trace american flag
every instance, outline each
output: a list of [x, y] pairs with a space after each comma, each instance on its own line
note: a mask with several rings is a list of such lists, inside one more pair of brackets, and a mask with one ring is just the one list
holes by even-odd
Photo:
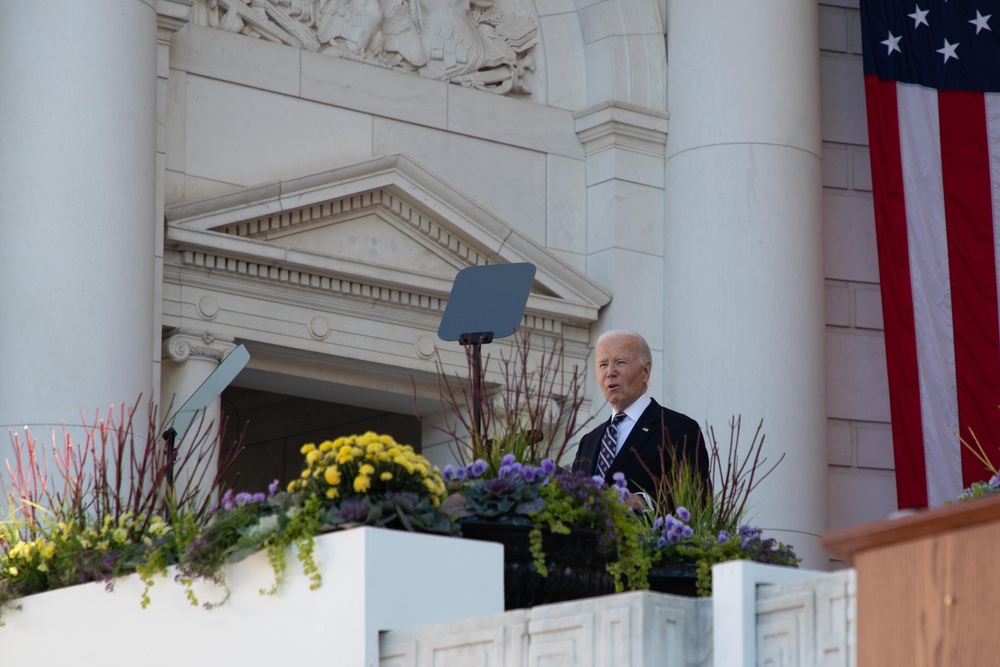
[[995, 464], [1000, 463], [1000, 315], [998, 311], [998, 246], [1000, 242], [1000, 38], [1000, 3], [995, 0], [861, 0], [864, 72], [873, 179], [876, 227], [883, 306], [899, 508], [934, 506], [954, 497], [972, 482], [987, 479], [991, 473], [958, 440], [978, 438]]

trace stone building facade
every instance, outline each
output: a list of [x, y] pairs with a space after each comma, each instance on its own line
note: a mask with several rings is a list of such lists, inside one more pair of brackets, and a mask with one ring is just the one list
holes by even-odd
[[0, 272], [4, 309], [0, 333], [0, 423], [14, 429], [72, 422], [81, 412], [150, 395], [165, 405], [185, 399], [237, 343], [247, 346], [252, 360], [220, 402], [223, 413], [255, 425], [246, 478], [256, 482], [293, 467], [299, 443], [369, 428], [393, 431], [442, 464], [451, 456], [436, 431], [436, 353], [450, 372], [466, 368], [463, 350], [435, 336], [454, 276], [466, 266], [527, 261], [538, 267], [522, 326], [541, 340], [564, 339], [568, 363], [588, 367], [586, 416], [606, 414], [593, 374], [593, 342], [602, 331], [619, 327], [642, 332], [653, 347], [652, 395], [712, 427], [725, 445], [732, 415], [741, 415], [745, 439], [763, 419], [768, 459], [785, 458], [756, 494], [756, 522], [797, 547], [812, 568], [829, 565], [816, 537], [827, 530], [881, 517], [896, 508], [864, 110], [857, 0], [169, 0], [44, 1], [0, 4]]

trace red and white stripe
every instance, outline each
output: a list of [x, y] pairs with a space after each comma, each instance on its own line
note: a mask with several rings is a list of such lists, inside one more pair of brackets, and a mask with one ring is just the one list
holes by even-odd
[[959, 434], [970, 441], [974, 432], [996, 463], [1000, 463], [1000, 320], [997, 304], [1000, 228], [1000, 102], [994, 94], [939, 90], [865, 77], [876, 215], [899, 508], [938, 505], [958, 495], [965, 486], [990, 475], [959, 440]]

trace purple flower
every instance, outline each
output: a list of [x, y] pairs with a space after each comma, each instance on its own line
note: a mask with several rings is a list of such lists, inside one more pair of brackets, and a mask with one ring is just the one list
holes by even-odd
[[453, 480], [455, 470], [454, 465], [449, 464], [444, 467], [442, 472], [442, 476], [445, 481], [449, 482]]
[[488, 470], [488, 464], [482, 459], [478, 459], [467, 467], [467, 471], [469, 478], [477, 478], [483, 475]]
[[266, 499], [266, 495], [262, 492], [257, 492], [259, 493], [254, 493], [251, 499], [252, 502], [264, 502]]
[[512, 466], [516, 461], [516, 457], [512, 453], [508, 453], [501, 459], [500, 464], [502, 466]]
[[453, 471], [453, 478], [457, 481], [462, 482], [465, 478], [467, 473], [465, 468], [454, 468]]
[[555, 474], [557, 467], [554, 461], [550, 459], [544, 459], [541, 463], [541, 469], [546, 476]]
[[677, 508], [677, 515], [681, 520], [686, 522], [690, 520], [690, 512], [684, 507], [682, 506]]
[[247, 492], [241, 492], [236, 495], [235, 500], [237, 505], [241, 507], [244, 506], [253, 501], [253, 495]]
[[540, 469], [536, 469], [529, 466], [523, 466], [521, 470], [521, 474], [524, 480], [529, 483], [535, 482], [542, 473]]
[[603, 477], [599, 475], [595, 475], [590, 479], [594, 482], [593, 483], [599, 486], [603, 486], [605, 482], [604, 481]]
[[722, 544], [728, 541], [731, 537], [730, 533], [724, 530], [720, 530], [718, 537], [718, 544]]
[[512, 467], [508, 464], [509, 465], [503, 465], [499, 468], [498, 473], [498, 477], [505, 478], [509, 476], [512, 471]]
[[690, 526], [685, 525], [682, 529], [682, 533], [685, 538], [689, 538], [692, 537], [694, 531], [693, 530]]
[[232, 489], [227, 489], [224, 494], [220, 502], [222, 508], [227, 511], [231, 511], [235, 508], [235, 504], [233, 498], [233, 493]]
[[654, 530], [662, 530], [664, 523], [664, 518], [659, 516], [654, 520], [653, 527]]
[[627, 483], [625, 479], [624, 473], [620, 472], [616, 472], [613, 476], [614, 483], [617, 487], [621, 487], [623, 488], [627, 486]]
[[618, 494], [618, 498], [619, 502], [627, 502], [631, 495], [631, 492], [624, 486], [614, 486]]
[[996, 488], [1000, 488], [1000, 474], [996, 474], [991, 477], [988, 483], [990, 487]]
[[272, 483], [268, 487], [268, 498], [273, 497], [277, 492], [280, 486], [280, 479], [274, 479]]

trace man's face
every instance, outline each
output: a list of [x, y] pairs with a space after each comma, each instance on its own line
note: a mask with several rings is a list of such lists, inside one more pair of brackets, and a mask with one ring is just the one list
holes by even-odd
[[637, 348], [634, 339], [625, 337], [603, 340], [596, 347], [597, 377], [605, 397], [616, 412], [621, 412], [646, 391], [650, 373], [650, 361], [640, 365], [637, 355]]

